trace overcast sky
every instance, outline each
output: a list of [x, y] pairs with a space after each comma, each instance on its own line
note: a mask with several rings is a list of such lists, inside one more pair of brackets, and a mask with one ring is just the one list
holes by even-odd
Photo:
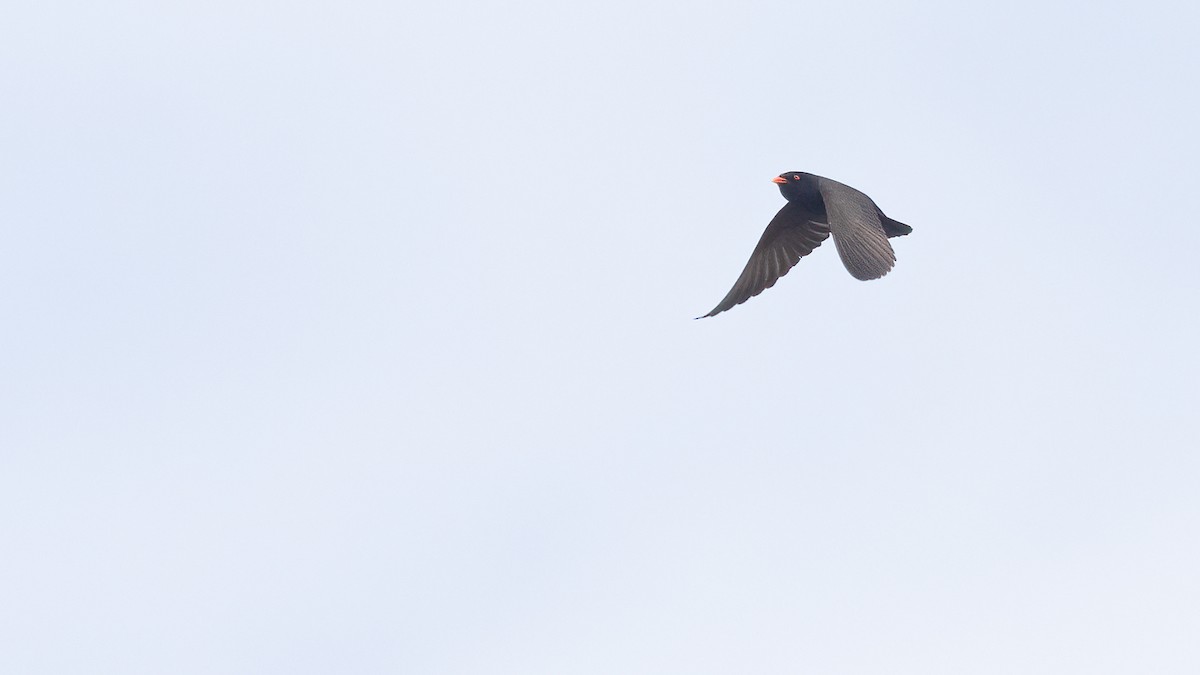
[[[0, 311], [0, 672], [38, 674], [388, 673], [442, 675], [823, 673], [1088, 675], [1200, 673], [1200, 365], [1197, 87], [1199, 10], [1187, 2], [610, 2], [13, 2], [0, 9]], [[826, 244], [760, 297], [715, 318], [693, 321], [723, 298], [782, 199], [770, 178], [789, 169], [821, 174], [861, 189], [914, 234], [892, 241], [900, 261], [884, 280], [855, 281]]]

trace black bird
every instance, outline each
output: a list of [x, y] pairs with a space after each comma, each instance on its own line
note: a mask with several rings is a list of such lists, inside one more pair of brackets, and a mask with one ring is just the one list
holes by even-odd
[[887, 217], [867, 195], [851, 187], [824, 177], [802, 172], [786, 172], [773, 179], [787, 201], [766, 228], [743, 271], [727, 295], [705, 318], [726, 311], [771, 287], [804, 256], [812, 252], [832, 233], [836, 247], [845, 266], [854, 277], [861, 280], [877, 279], [888, 273], [897, 259], [887, 238], [906, 235], [913, 231], [910, 226]]

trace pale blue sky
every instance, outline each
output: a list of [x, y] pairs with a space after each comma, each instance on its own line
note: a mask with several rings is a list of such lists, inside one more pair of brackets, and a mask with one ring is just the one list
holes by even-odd
[[[1196, 184], [1200, 10], [1185, 2], [835, 3], [296, 3], [247, 1], [195, 3], [9, 2], [0, 13], [0, 216], [5, 235], [0, 257], [0, 535], [0, 673], [391, 673], [441, 675], [824, 673], [1085, 675], [1200, 672], [1200, 404]], [[764, 294], [714, 319], [692, 321], [723, 297], [782, 199], [768, 179], [785, 170], [811, 171], [856, 186], [916, 232], [894, 242], [900, 263], [883, 281], [852, 279], [826, 245]]]

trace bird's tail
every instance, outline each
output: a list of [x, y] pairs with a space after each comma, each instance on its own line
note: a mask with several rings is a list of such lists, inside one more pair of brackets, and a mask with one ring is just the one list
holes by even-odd
[[884, 231], [889, 238], [894, 237], [908, 235], [914, 230], [908, 225], [884, 216], [881, 219]]

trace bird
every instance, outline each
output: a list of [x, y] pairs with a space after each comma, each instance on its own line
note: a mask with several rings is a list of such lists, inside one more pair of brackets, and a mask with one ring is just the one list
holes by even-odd
[[912, 228], [885, 215], [872, 199], [859, 190], [825, 177], [798, 171], [788, 171], [773, 179], [787, 201], [767, 226], [741, 274], [729, 292], [713, 310], [698, 319], [711, 317], [728, 310], [771, 287], [803, 257], [810, 253], [832, 234], [838, 253], [850, 274], [860, 280], [874, 280], [886, 275], [894, 266], [896, 258], [888, 238], [911, 234]]

